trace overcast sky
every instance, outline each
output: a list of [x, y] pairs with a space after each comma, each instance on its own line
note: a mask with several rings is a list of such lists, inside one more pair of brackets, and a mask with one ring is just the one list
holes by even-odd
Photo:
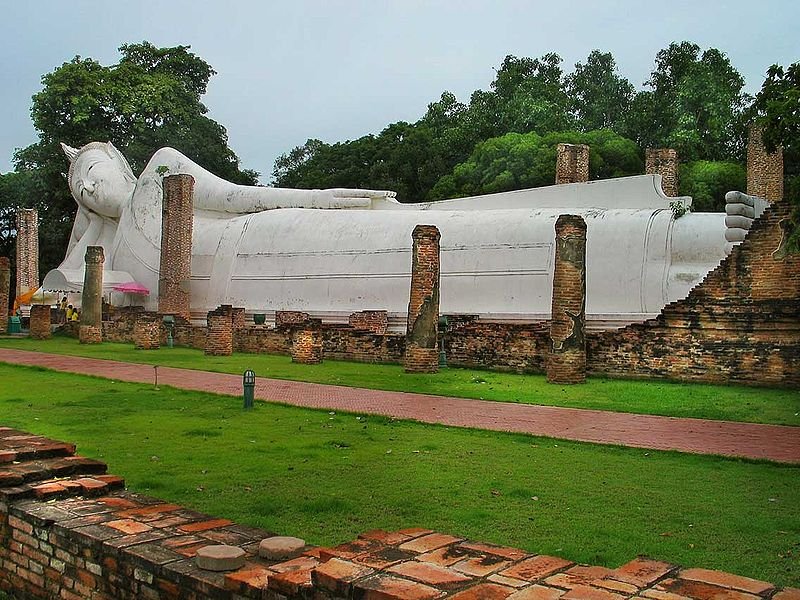
[[562, 56], [566, 72], [595, 49], [612, 52], [622, 73], [639, 89], [651, 71], [656, 52], [676, 40], [722, 49], [745, 78], [747, 92], [757, 92], [771, 63], [787, 64], [800, 60], [800, 0], [705, 1], [569, 0], [454, 0], [450, 1], [390, 0], [167, 1], [0, 0], [0, 173], [10, 170], [13, 151], [37, 140], [29, 115], [31, 96], [41, 88], [40, 77], [77, 55], [93, 58], [106, 65], [118, 62], [120, 44], [147, 40], [158, 46], [188, 45], [217, 71], [203, 100], [213, 118], [227, 128], [230, 144], [244, 166], [262, 172], [262, 182], [268, 182], [276, 156], [314, 137], [330, 143], [378, 132], [391, 121], [416, 121], [445, 89], [465, 102], [474, 89], [487, 89], [505, 54], [536, 57], [551, 51]]

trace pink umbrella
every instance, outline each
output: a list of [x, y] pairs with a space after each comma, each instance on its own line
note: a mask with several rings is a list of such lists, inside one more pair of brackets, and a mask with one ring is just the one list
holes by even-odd
[[115, 291], [131, 294], [140, 295], [144, 295], [146, 296], [150, 294], [150, 291], [146, 287], [139, 283], [134, 281], [118, 284], [112, 288]]

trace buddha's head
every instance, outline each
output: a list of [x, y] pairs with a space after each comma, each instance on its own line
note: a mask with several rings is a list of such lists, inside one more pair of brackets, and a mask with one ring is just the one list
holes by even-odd
[[136, 183], [136, 179], [127, 161], [112, 143], [92, 142], [78, 149], [74, 148], [62, 143], [62, 148], [70, 161], [68, 183], [73, 196], [78, 204], [90, 211], [109, 218], [119, 218], [123, 207], [133, 193]]

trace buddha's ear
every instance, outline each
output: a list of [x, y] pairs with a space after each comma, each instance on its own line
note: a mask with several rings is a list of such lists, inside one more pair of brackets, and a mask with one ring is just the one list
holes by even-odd
[[119, 150], [110, 141], [106, 143], [106, 152], [118, 163], [125, 173], [132, 181], [137, 180], [128, 162]]
[[60, 143], [61, 147], [67, 157], [69, 158], [70, 162], [74, 161], [79, 152], [79, 149], [74, 148], [66, 144]]

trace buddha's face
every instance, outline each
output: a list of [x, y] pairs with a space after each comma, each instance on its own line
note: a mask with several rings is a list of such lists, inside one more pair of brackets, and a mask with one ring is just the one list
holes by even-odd
[[110, 153], [103, 144], [97, 147], [85, 148], [78, 152], [74, 158], [71, 167], [70, 187], [74, 198], [82, 206], [90, 211], [109, 218], [119, 218], [123, 207], [133, 192], [135, 182], [126, 163], [120, 161], [116, 152]]

